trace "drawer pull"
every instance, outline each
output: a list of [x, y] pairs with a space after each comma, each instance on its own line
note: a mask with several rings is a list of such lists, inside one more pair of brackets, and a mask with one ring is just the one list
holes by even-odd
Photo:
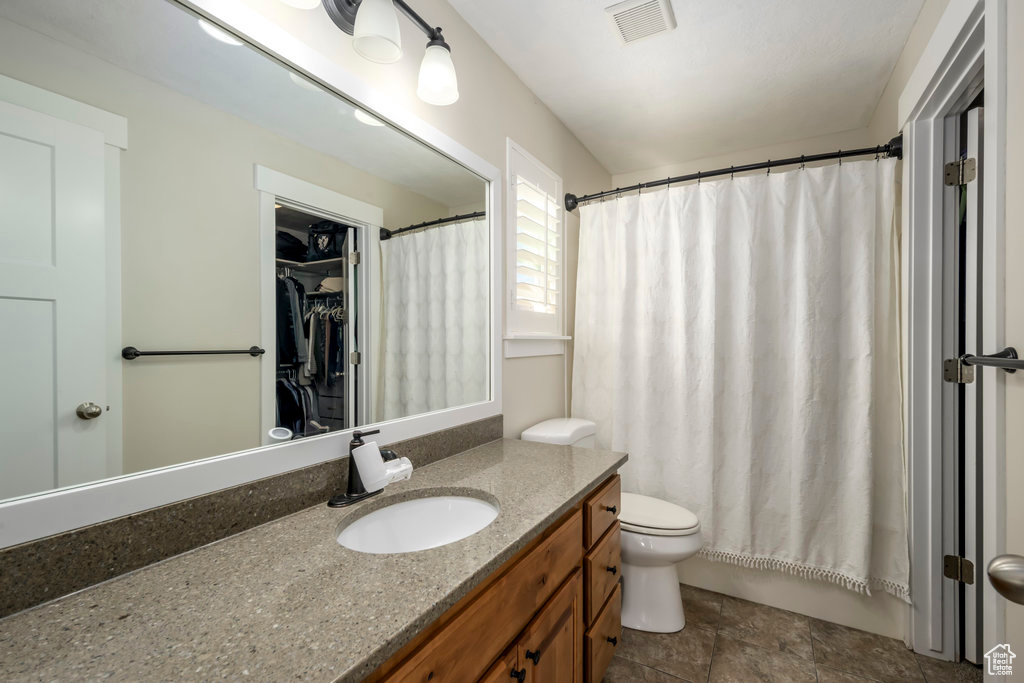
[[525, 658], [532, 660], [535, 665], [538, 665], [540, 660], [541, 654], [540, 650], [533, 651], [527, 650], [525, 654]]
[[526, 669], [517, 670], [513, 668], [510, 674], [510, 677], [522, 683], [526, 677]]
[[606, 566], [606, 570], [613, 575], [617, 575], [617, 567], [615, 566], [608, 566], [607, 568]]
[[617, 506], [612, 505], [614, 506], [605, 506], [605, 510], [612, 513], [612, 514], [616, 514], [617, 512]]
[[607, 642], [608, 642], [614, 646], [617, 646], [617, 637], [608, 637], [606, 638]]

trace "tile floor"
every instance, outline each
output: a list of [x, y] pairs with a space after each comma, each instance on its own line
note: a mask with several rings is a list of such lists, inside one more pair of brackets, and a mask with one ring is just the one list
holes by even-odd
[[605, 675], [604, 683], [753, 682], [855, 683], [859, 681], [940, 683], [982, 680], [981, 669], [966, 663], [951, 664], [915, 655], [900, 641], [693, 587], [681, 587], [688, 626], [677, 634], [653, 634], [625, 629], [617, 653]]

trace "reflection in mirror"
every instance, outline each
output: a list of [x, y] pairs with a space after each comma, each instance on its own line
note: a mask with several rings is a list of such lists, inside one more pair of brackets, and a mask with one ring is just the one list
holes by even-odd
[[0, 6], [0, 352], [0, 499], [22, 496], [366, 424], [487, 400], [490, 394], [489, 324], [490, 234], [483, 179], [167, 0], [5, 0]]

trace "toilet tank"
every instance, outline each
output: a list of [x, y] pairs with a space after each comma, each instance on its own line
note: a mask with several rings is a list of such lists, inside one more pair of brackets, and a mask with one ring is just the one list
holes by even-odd
[[578, 447], [593, 448], [595, 443], [596, 424], [592, 421], [579, 418], [555, 418], [537, 424], [524, 431], [521, 435], [521, 440], [561, 445], [570, 445]]

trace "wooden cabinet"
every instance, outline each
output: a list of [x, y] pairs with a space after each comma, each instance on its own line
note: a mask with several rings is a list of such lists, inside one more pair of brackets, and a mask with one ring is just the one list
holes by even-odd
[[542, 534], [398, 652], [367, 679], [371, 681], [464, 683], [477, 680], [495, 683], [518, 680], [533, 683], [582, 683], [584, 679], [600, 681], [610, 657], [590, 657], [586, 643], [587, 634], [594, 632], [595, 617], [601, 619], [605, 631], [617, 625], [618, 611], [608, 609], [618, 578], [605, 568], [618, 561], [619, 527], [614, 517], [604, 526], [596, 544], [586, 543], [587, 507], [600, 495], [602, 501], [596, 508], [599, 527], [609, 512], [603, 508], [618, 505], [618, 476], [614, 476]]
[[613, 657], [621, 635], [621, 585], [616, 585], [612, 594], [586, 633], [587, 683], [598, 683], [602, 680], [604, 673]]
[[621, 575], [621, 548], [619, 523], [616, 521], [602, 539], [587, 554], [584, 560], [584, 573], [587, 589], [585, 612], [587, 624], [592, 624], [600, 610], [619, 582]]
[[583, 682], [583, 585], [581, 572], [577, 570], [565, 583], [526, 629], [518, 641], [519, 667], [527, 670], [526, 680], [536, 683], [556, 683]]
[[585, 546], [588, 548], [593, 547], [617, 519], [620, 506], [621, 486], [621, 478], [616, 475], [610, 478], [584, 501]]
[[585, 677], [589, 683], [600, 682], [616, 648], [621, 627], [621, 533], [618, 518], [621, 494], [620, 477], [616, 475], [609, 479], [584, 501], [584, 532], [587, 550], [584, 561], [586, 642]]
[[532, 621], [522, 634], [491, 667], [481, 680], [485, 683], [507, 683], [511, 681], [534, 683], [582, 683], [583, 677], [584, 637], [582, 607], [583, 595], [582, 573], [577, 570], [561, 587]]

